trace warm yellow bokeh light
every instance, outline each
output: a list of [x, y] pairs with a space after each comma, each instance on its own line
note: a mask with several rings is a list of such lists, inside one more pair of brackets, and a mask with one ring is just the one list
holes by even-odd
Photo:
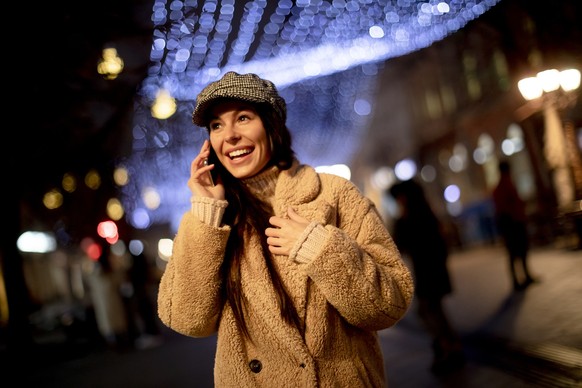
[[66, 173], [63, 177], [62, 181], [61, 183], [64, 190], [70, 193], [74, 192], [76, 190], [77, 184], [76, 179], [72, 174], [68, 173]]
[[108, 215], [112, 220], [116, 221], [120, 219], [124, 216], [124, 210], [123, 206], [120, 201], [116, 198], [112, 198], [108, 201], [106, 209]]
[[161, 119], [166, 119], [173, 115], [176, 111], [177, 105], [174, 98], [170, 94], [167, 90], [162, 89], [158, 91], [158, 92], [154, 103], [151, 108], [151, 113], [154, 118]]
[[116, 78], [120, 74], [124, 67], [124, 61], [119, 57], [116, 48], [105, 48], [102, 53], [103, 57], [99, 62], [97, 68], [98, 73], [104, 75], [106, 78], [111, 80]]
[[48, 209], [55, 209], [60, 207], [63, 203], [63, 197], [61, 193], [61, 192], [56, 189], [54, 189], [44, 194], [43, 201], [44, 206]]
[[129, 174], [128, 170], [124, 167], [120, 166], [115, 169], [113, 176], [115, 183], [119, 186], [126, 186], [129, 180]]
[[155, 210], [156, 209], [160, 206], [161, 200], [160, 196], [156, 189], [152, 187], [148, 187], [143, 190], [142, 194], [142, 198], [146, 207], [149, 209]]
[[8, 323], [9, 315], [8, 301], [6, 291], [6, 286], [4, 280], [4, 276], [0, 265], [0, 325], [4, 326], [5, 328]]
[[100, 187], [101, 183], [101, 179], [99, 173], [95, 170], [91, 170], [86, 174], [85, 179], [85, 185], [91, 189], [96, 190]]

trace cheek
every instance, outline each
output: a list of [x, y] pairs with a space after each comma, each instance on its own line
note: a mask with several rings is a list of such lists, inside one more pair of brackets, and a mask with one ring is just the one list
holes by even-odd
[[214, 149], [217, 154], [219, 154], [220, 148], [220, 142], [217, 136], [210, 135], [209, 139], [211, 147]]

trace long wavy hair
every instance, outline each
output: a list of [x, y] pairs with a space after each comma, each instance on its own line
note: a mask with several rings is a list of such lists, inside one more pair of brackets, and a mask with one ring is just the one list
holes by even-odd
[[[214, 159], [216, 173], [220, 175], [225, 189], [225, 198], [229, 203], [223, 218], [225, 224], [231, 225], [232, 229], [227, 243], [222, 270], [225, 283], [222, 289], [224, 299], [228, 301], [233, 311], [235, 319], [245, 336], [250, 340], [252, 339], [247, 327], [245, 317], [247, 309], [247, 302], [243, 297], [241, 289], [241, 263], [245, 250], [245, 233], [252, 232], [260, 237], [262, 254], [269, 272], [275, 291], [282, 318], [288, 323], [299, 327], [300, 321], [290, 298], [273, 264], [264, 232], [270, 225], [268, 221], [273, 214], [273, 210], [270, 204], [254, 197], [240, 179], [233, 177], [219, 161], [211, 146], [211, 158]], [[261, 119], [271, 146], [271, 159], [265, 168], [276, 166], [281, 170], [286, 170], [290, 168], [295, 158], [295, 154], [292, 148], [292, 138], [289, 130], [279, 115], [267, 104], [252, 104]]]

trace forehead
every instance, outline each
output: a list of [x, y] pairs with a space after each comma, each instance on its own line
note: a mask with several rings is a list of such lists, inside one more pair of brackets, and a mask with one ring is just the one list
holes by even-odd
[[229, 112], [236, 111], [234, 112], [243, 111], [251, 111], [256, 112], [255, 107], [251, 103], [240, 100], [226, 99], [217, 101], [214, 105], [210, 107], [209, 111], [211, 119], [218, 117], [223, 114]]

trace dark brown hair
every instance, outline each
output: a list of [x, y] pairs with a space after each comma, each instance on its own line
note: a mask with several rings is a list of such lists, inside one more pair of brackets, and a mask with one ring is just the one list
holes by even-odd
[[[299, 326], [299, 318], [279, 276], [274, 268], [264, 232], [266, 228], [270, 226], [268, 220], [274, 213], [269, 203], [264, 202], [253, 196], [241, 180], [234, 177], [221, 165], [217, 158], [213, 157], [216, 165], [215, 169], [222, 179], [225, 190], [225, 198], [229, 203], [223, 219], [226, 224], [231, 225], [232, 229], [226, 248], [223, 266], [223, 276], [226, 281], [222, 290], [223, 296], [229, 303], [232, 308], [236, 321], [245, 335], [252, 340], [245, 321], [246, 301], [242, 295], [240, 266], [244, 254], [245, 242], [245, 234], [254, 232], [260, 237], [262, 253], [277, 295], [277, 300], [283, 319], [293, 325]], [[290, 169], [295, 157], [292, 147], [292, 138], [289, 130], [279, 115], [268, 104], [253, 104], [262, 121], [272, 148], [271, 159], [266, 168], [276, 165], [281, 170]]]

